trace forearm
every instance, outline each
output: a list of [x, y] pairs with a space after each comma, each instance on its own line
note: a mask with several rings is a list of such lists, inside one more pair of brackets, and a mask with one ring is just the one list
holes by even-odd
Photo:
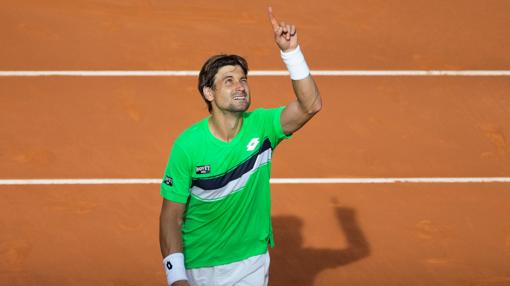
[[161, 254], [163, 258], [167, 256], [172, 253], [182, 252], [182, 243], [181, 228], [179, 224], [175, 223], [171, 223], [171, 220], [160, 220], [159, 237], [159, 242], [161, 250]]
[[299, 106], [303, 112], [309, 115], [312, 115], [316, 113], [320, 110], [322, 106], [322, 102], [318, 88], [316, 84], [311, 75], [303, 79], [299, 80], [292, 80], [292, 84], [297, 101], [299, 104]]
[[167, 208], [163, 208], [161, 212], [160, 219], [160, 247], [163, 258], [167, 256], [172, 253], [182, 252], [182, 237], [181, 233], [182, 219], [179, 215]]
[[188, 285], [186, 281], [187, 277], [185, 271], [184, 258], [182, 248], [182, 237], [181, 233], [182, 221], [182, 216], [184, 209], [184, 205], [173, 203], [163, 198], [163, 204], [160, 216], [160, 247], [163, 258], [163, 264], [166, 273], [168, 285]]
[[318, 112], [321, 107], [321, 100], [319, 91], [315, 82], [312, 77], [308, 66], [304, 56], [299, 46], [299, 45], [294, 48], [281, 51], [281, 56], [290, 74], [295, 95], [296, 95], [298, 106], [301, 112], [307, 115], [312, 115]]

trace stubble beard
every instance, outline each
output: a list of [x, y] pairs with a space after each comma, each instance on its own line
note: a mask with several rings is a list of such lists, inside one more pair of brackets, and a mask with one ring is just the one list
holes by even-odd
[[[233, 95], [232, 100], [227, 109], [227, 111], [229, 111], [235, 113], [242, 113], [248, 110], [250, 106], [251, 102], [250, 96], [249, 94], [245, 92], [241, 92]], [[244, 96], [245, 98], [244, 100], [240, 100], [240, 102], [235, 102], [238, 100], [234, 99], [237, 96]]]

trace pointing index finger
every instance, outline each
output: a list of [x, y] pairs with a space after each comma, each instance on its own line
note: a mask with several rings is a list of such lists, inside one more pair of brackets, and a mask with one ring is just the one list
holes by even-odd
[[276, 30], [279, 26], [277, 19], [273, 16], [272, 12], [272, 8], [270, 5], [268, 8], [268, 15], [274, 30]]

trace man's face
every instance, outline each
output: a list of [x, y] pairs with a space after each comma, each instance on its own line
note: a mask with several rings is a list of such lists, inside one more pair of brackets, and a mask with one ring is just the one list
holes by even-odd
[[235, 66], [229, 65], [220, 68], [215, 76], [215, 88], [213, 89], [214, 97], [213, 105], [214, 105], [219, 109], [223, 111], [234, 112], [244, 112], [250, 107], [250, 96], [247, 78], [240, 66]]

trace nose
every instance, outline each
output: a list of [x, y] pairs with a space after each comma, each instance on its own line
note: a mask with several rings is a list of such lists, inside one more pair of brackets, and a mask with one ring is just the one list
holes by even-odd
[[238, 91], [245, 91], [246, 89], [245, 84], [241, 81], [236, 81], [235, 90]]

